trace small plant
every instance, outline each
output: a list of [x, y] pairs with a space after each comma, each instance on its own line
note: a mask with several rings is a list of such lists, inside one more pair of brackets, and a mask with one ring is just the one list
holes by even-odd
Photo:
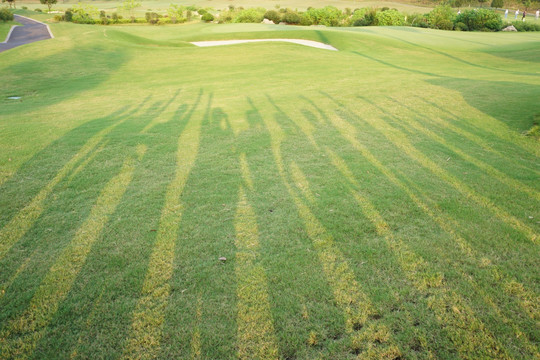
[[41, 13], [42, 11], [42, 9], [38, 8], [34, 9], [35, 12], [37, 12]]
[[273, 10], [269, 10], [265, 12], [264, 17], [265, 18], [272, 21], [276, 24], [278, 24], [281, 20], [281, 16], [278, 11]]
[[71, 8], [70, 8], [66, 10], [64, 16], [64, 20], [67, 22], [71, 22], [73, 18], [73, 13]]
[[0, 9], [0, 20], [3, 22], [12, 21], [14, 17], [10, 10], [6, 7], [5, 6], [1, 8]]
[[214, 16], [208, 12], [203, 15], [202, 14], [201, 20], [205, 22], [210, 22], [214, 20]]

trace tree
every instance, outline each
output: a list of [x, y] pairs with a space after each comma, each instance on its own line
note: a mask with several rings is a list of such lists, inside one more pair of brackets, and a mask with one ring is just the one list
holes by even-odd
[[0, 9], [0, 20], [4, 22], [11, 21], [12, 21], [14, 17], [10, 10], [6, 7], [5, 6], [1, 8]]
[[124, 0], [123, 4], [121, 6], [124, 10], [128, 11], [131, 17], [135, 16], [134, 15], [134, 9], [141, 6], [141, 3], [135, 0]]
[[16, 0], [2, 0], [2, 3], [7, 2], [8, 2], [10, 9], [11, 7], [16, 8], [15, 1]]
[[48, 10], [50, 13], [52, 5], [56, 4], [57, 2], [57, 0], [40, 0], [40, 3], [44, 5], [46, 5], [48, 6]]
[[491, 7], [494, 8], [503, 8], [504, 6], [504, 0], [492, 0]]

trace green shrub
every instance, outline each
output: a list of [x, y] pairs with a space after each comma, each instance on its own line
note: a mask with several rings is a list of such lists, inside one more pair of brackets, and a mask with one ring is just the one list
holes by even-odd
[[237, 23], [260, 23], [264, 19], [265, 9], [261, 8], [248, 8], [250, 9], [241, 10], [237, 17], [235, 18], [234, 22]]
[[281, 21], [287, 24], [295, 25], [300, 24], [301, 20], [301, 18], [299, 14], [293, 11], [288, 11], [284, 13], [281, 19]]
[[67, 22], [71, 22], [73, 17], [73, 13], [71, 8], [70, 8], [66, 10], [64, 16], [64, 20]]
[[376, 22], [379, 26], [401, 26], [405, 25], [405, 15], [397, 10], [391, 9], [393, 10], [388, 10], [377, 12], [375, 16]]
[[429, 28], [448, 30], [452, 30], [454, 26], [454, 21], [456, 14], [452, 8], [448, 5], [439, 5], [434, 8], [428, 15]]
[[312, 24], [316, 25], [335, 26], [339, 26], [344, 18], [344, 14], [338, 9], [332, 6], [328, 6], [318, 9], [312, 8], [307, 10], [305, 14], [311, 18]]
[[163, 25], [170, 24], [172, 23], [172, 19], [168, 17], [163, 17], [159, 18], [159, 19], [157, 23], [159, 25]]
[[492, 0], [491, 5], [492, 8], [503, 8], [504, 4], [504, 0]]
[[209, 22], [214, 20], [214, 16], [211, 14], [207, 12], [208, 13], [203, 14], [201, 18], [202, 21]]
[[36, 12], [40, 12], [41, 14], [42, 10], [43, 9], [37, 8], [33, 10]]
[[5, 7], [0, 8], [0, 20], [4, 22], [11, 21], [15, 18], [14, 17], [10, 10], [9, 11], [8, 7], [3, 6]]
[[406, 23], [411, 26], [416, 27], [428, 28], [429, 26], [428, 14], [420, 14], [416, 13], [414, 14], [408, 15], [406, 19]]
[[22, 6], [23, 11], [24, 10], [28, 10], [28, 7], [24, 6]]
[[468, 27], [465, 23], [461, 22], [458, 22], [454, 24], [454, 29], [458, 31], [469, 31]]
[[281, 16], [278, 11], [273, 10], [269, 10], [265, 12], [264, 17], [265, 18], [272, 21], [276, 24], [279, 24], [277, 23], [281, 22]]
[[150, 23], [151, 24], [157, 24], [161, 16], [158, 14], [154, 12], [146, 12], [145, 15], [146, 22]]
[[354, 20], [352, 24], [354, 26], [372, 26], [377, 25], [377, 9], [373, 8], [364, 8], [359, 10], [358, 10], [353, 14], [353, 18]]
[[501, 29], [503, 24], [501, 17], [496, 13], [492, 10], [486, 9], [474, 9], [470, 10], [465, 10], [455, 18], [454, 23], [464, 23], [467, 27], [469, 31], [497, 31]]
[[209, 13], [204, 9], [200, 9], [197, 11], [199, 15], [203, 15], [207, 13]]
[[65, 19], [63, 15], [56, 14], [57, 15], [54, 15], [53, 19], [55, 20], [53, 21], [59, 22], [64, 20]]
[[517, 21], [510, 24], [506, 24], [506, 26], [511, 25], [515, 27], [518, 32], [538, 31], [540, 31], [540, 24], [538, 24], [530, 22]]

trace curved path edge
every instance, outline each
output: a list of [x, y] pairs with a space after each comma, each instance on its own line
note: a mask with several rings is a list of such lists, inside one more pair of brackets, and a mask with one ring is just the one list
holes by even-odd
[[37, 41], [54, 38], [54, 36], [48, 25], [37, 20], [20, 15], [14, 14], [14, 19], [23, 25], [16, 25], [12, 26], [5, 40], [0, 43], [0, 52], [8, 50], [15, 47], [31, 43]]
[[202, 41], [192, 42], [190, 43], [196, 46], [201, 47], [219, 46], [228, 45], [259, 42], [285, 42], [298, 44], [326, 50], [338, 51], [339, 50], [330, 45], [319, 42], [309, 40], [297, 39], [255, 39], [253, 40], [229, 40], [207, 41]]

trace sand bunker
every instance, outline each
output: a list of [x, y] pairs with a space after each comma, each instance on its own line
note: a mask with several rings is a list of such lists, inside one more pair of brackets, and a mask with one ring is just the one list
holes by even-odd
[[192, 42], [192, 44], [200, 47], [219, 46], [236, 44], [258, 42], [286, 42], [298, 44], [312, 47], [316, 48], [329, 50], [338, 51], [335, 47], [322, 43], [314, 41], [298, 39], [258, 39], [254, 40], [232, 40], [210, 41], [206, 41]]

